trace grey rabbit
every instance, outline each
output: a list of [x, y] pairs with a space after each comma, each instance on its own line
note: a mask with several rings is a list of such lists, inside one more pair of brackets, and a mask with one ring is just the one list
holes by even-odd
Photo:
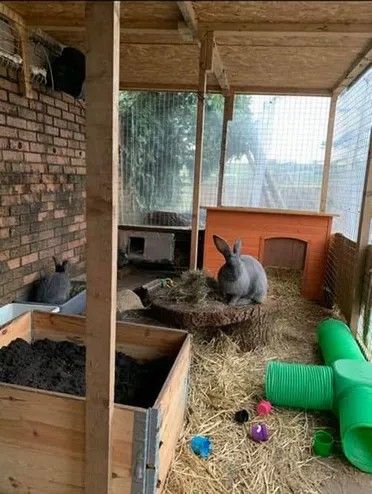
[[224, 296], [230, 298], [230, 304], [237, 305], [253, 303], [261, 304], [266, 299], [268, 285], [267, 278], [264, 268], [258, 260], [251, 256], [245, 255], [241, 255], [241, 240], [236, 241], [232, 250], [224, 239], [214, 235], [213, 237], [214, 243], [217, 249], [224, 257], [226, 262], [220, 269], [218, 273], [218, 280], [220, 289]]
[[59, 305], [62, 304], [68, 300], [71, 290], [71, 284], [68, 271], [68, 261], [66, 260], [59, 264], [54, 256], [53, 258], [55, 265], [55, 273], [42, 277], [38, 285], [36, 297], [36, 301], [42, 303], [55, 304]]

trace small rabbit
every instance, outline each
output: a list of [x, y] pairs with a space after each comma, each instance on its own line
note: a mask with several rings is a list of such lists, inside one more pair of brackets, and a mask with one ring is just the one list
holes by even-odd
[[215, 235], [213, 237], [214, 243], [217, 249], [224, 257], [226, 262], [220, 269], [218, 275], [219, 288], [225, 297], [230, 297], [230, 304], [235, 305], [240, 305], [252, 303], [261, 303], [265, 300], [267, 293], [267, 277], [264, 269], [260, 262], [253, 257], [246, 255], [241, 255], [241, 241], [237, 240], [234, 245], [233, 250], [231, 250], [226, 241]]
[[59, 305], [62, 304], [68, 300], [71, 290], [71, 284], [68, 272], [68, 261], [66, 260], [59, 264], [54, 256], [53, 258], [55, 265], [55, 273], [43, 277], [40, 281], [37, 290], [36, 301], [42, 303], [55, 304]]

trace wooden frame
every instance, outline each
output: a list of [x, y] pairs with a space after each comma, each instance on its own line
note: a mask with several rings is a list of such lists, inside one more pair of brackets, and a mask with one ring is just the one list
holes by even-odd
[[320, 203], [320, 211], [325, 213], [327, 203], [328, 189], [330, 169], [332, 150], [334, 131], [336, 112], [337, 106], [338, 94], [336, 93], [332, 95], [330, 103], [327, 132], [325, 152], [322, 179]]
[[220, 159], [219, 166], [218, 191], [217, 189], [217, 206], [221, 206], [222, 204], [223, 186], [225, 166], [226, 155], [227, 141], [228, 123], [232, 120], [233, 116], [234, 102], [234, 94], [225, 95], [224, 102], [224, 108], [222, 128], [221, 139]]
[[88, 43], [86, 97], [87, 193], [87, 333], [86, 411], [85, 437], [86, 457], [85, 488], [88, 494], [102, 494], [111, 492], [112, 474], [112, 442], [114, 385], [115, 373], [115, 344], [117, 272], [118, 174], [118, 124], [120, 25], [120, 2], [105, 2], [100, 1], [86, 3], [87, 39]]
[[[190, 358], [190, 337], [186, 332], [119, 322], [116, 326], [116, 349], [136, 359], [145, 360], [168, 356], [175, 361], [153, 406], [147, 409], [115, 404], [112, 410], [112, 484], [110, 493], [117, 494], [161, 493], [182, 425], [186, 404]], [[59, 393], [50, 392], [27, 387], [0, 383], [0, 443], [1, 447], [0, 464], [0, 493], [9, 493], [17, 490], [45, 494], [75, 494], [87, 492], [84, 488], [84, 469], [88, 454], [84, 447], [86, 398]], [[56, 341], [70, 341], [81, 345], [86, 341], [89, 331], [84, 317], [34, 312], [25, 314], [0, 329], [0, 347], [7, 345], [17, 337], [29, 341], [46, 338]]]
[[366, 262], [366, 255], [370, 237], [372, 217], [372, 130], [370, 131], [369, 146], [366, 169], [364, 186], [359, 224], [355, 265], [354, 277], [352, 281], [352, 303], [350, 321], [350, 328], [357, 333], [360, 314], [362, 293], [363, 289], [364, 273]]
[[200, 203], [200, 195], [202, 171], [203, 147], [204, 127], [205, 105], [207, 78], [207, 73], [212, 70], [213, 60], [213, 48], [214, 44], [213, 33], [207, 33], [202, 40], [200, 51], [199, 74], [199, 86], [197, 106], [196, 140], [195, 155], [193, 193], [192, 220], [190, 260], [190, 269], [197, 269], [199, 231]]

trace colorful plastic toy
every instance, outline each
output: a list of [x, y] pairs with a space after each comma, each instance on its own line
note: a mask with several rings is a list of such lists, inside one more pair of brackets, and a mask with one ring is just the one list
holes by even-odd
[[258, 415], [262, 416], [266, 416], [267, 415], [271, 412], [272, 408], [272, 406], [270, 402], [266, 400], [262, 400], [258, 403], [257, 407], [257, 411]]
[[268, 440], [269, 436], [268, 429], [266, 425], [264, 424], [253, 424], [251, 430], [251, 435], [252, 439], [256, 442], [263, 442]]
[[313, 449], [314, 453], [318, 456], [325, 457], [329, 457], [333, 453], [334, 441], [333, 437], [328, 431], [320, 430], [315, 432], [313, 439]]
[[206, 436], [196, 435], [198, 436], [193, 436], [190, 442], [190, 446], [193, 452], [197, 455], [204, 459], [207, 459], [210, 455], [212, 451], [212, 444], [210, 439]]

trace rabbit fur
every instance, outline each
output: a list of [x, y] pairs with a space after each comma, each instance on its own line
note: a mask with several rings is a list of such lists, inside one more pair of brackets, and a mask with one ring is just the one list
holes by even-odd
[[67, 267], [68, 267], [68, 261], [66, 260], [61, 263], [57, 262], [56, 258], [53, 257], [55, 268], [55, 273], [43, 277], [40, 281], [37, 290], [36, 301], [41, 303], [56, 304], [62, 304], [68, 300], [71, 290], [71, 284]]
[[226, 298], [230, 297], [230, 304], [235, 305], [254, 303], [261, 304], [266, 298], [268, 285], [267, 278], [264, 268], [258, 260], [251, 256], [245, 255], [241, 255], [241, 241], [237, 239], [232, 250], [225, 240], [215, 235], [213, 237], [214, 243], [217, 249], [225, 257], [225, 263], [220, 269], [218, 273], [218, 280], [220, 289], [222, 293]]

